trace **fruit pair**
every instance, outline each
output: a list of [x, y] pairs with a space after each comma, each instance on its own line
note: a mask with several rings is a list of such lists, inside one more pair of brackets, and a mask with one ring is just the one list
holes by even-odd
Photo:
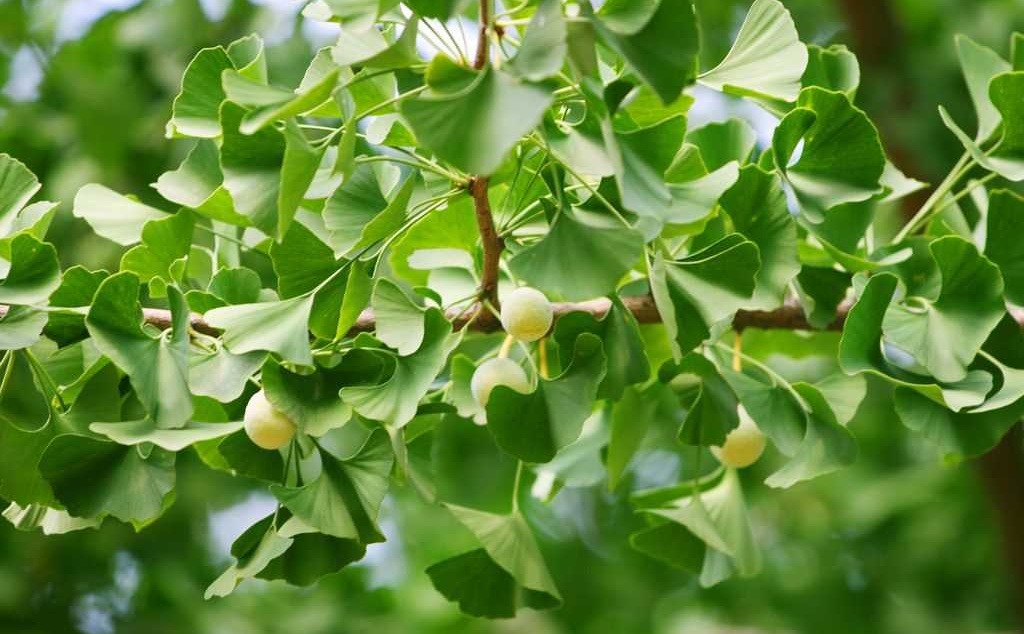
[[[501, 322], [505, 331], [510, 337], [523, 342], [537, 341], [546, 335], [553, 323], [553, 311], [551, 303], [540, 291], [529, 287], [522, 287], [516, 289], [503, 299], [501, 311]], [[477, 369], [471, 380], [471, 391], [474, 398], [481, 407], [485, 407], [494, 388], [501, 384], [521, 393], [528, 393], [531, 387], [529, 379], [520, 365], [504, 356], [484, 361]]]

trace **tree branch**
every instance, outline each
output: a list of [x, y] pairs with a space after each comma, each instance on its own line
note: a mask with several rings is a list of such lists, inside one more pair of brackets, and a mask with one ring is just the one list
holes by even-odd
[[[489, 177], [472, 177], [469, 184], [469, 190], [474, 202], [475, 213], [483, 248], [483, 267], [479, 292], [479, 300], [490, 302], [493, 306], [498, 307], [498, 287], [500, 260], [500, 256], [504, 246], [495, 226], [488, 196]], [[490, 314], [485, 307], [481, 306], [482, 317]], [[486, 319], [483, 321], [488, 322], [493, 320]]]
[[487, 62], [489, 57], [489, 41], [488, 34], [490, 18], [490, 0], [480, 0], [479, 5], [479, 23], [480, 21], [479, 35], [474, 63], [474, 67], [478, 70], [483, 69]]
[[[483, 249], [483, 267], [478, 298], [480, 302], [475, 317], [482, 325], [495, 326], [497, 321], [485, 304], [488, 303], [495, 308], [499, 307], [498, 296], [498, 287], [501, 251], [504, 245], [496, 230], [488, 196], [489, 178], [485, 176], [475, 176], [470, 178], [468, 189], [474, 202], [475, 213]], [[490, 0], [479, 0], [480, 28], [474, 67], [477, 71], [484, 69], [489, 59]]]
[[[811, 331], [820, 330], [809, 323], [800, 306], [795, 303], [788, 303], [772, 311], [738, 311], [733, 320], [733, 328], [738, 331], [749, 329]], [[610, 311], [611, 303], [607, 297], [580, 302], [557, 302], [552, 304], [555, 320], [574, 312], [585, 312], [600, 320]], [[445, 314], [456, 330], [468, 329], [475, 332], [489, 333], [499, 331], [502, 325], [496, 320], [486, 320], [474, 319], [473, 312], [460, 308], [452, 308]], [[654, 324], [662, 321], [651, 295], [622, 297], [621, 301], [640, 324]], [[143, 314], [144, 321], [159, 330], [166, 330], [172, 327], [171, 312], [162, 309], [144, 308]], [[375, 314], [371, 309], [365, 309], [349, 331], [348, 336], [375, 331], [376, 326]], [[193, 314], [190, 318], [190, 327], [196, 332], [215, 337], [221, 334], [220, 330], [206, 322], [201, 315]], [[830, 331], [842, 331], [851, 304], [845, 301], [838, 308], [836, 318], [823, 330]], [[1015, 310], [1010, 313], [1024, 329], [1024, 310]], [[10, 311], [8, 306], [0, 305], [0, 320]]]

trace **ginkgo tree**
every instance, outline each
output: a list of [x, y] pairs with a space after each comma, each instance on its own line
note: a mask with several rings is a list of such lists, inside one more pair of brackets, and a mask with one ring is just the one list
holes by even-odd
[[[9, 502], [3, 516], [19, 528], [53, 535], [120, 520], [145, 529], [174, 502], [176, 455], [193, 450], [207, 467], [249, 480], [278, 500], [276, 510], [243, 532], [231, 548], [237, 562], [209, 585], [207, 597], [222, 596], [253, 577], [307, 585], [360, 559], [386, 536], [379, 521], [383, 501], [398, 487], [412, 489], [421, 504], [442, 506], [463, 529], [464, 550], [425, 570], [436, 589], [470, 615], [509, 618], [521, 607], [549, 609], [562, 603], [531, 526], [528, 499], [552, 500], [567, 485], [573, 461], [599, 459], [603, 486], [621, 492], [637, 452], [655, 441], [688, 457], [681, 482], [628, 493], [644, 525], [629, 541], [640, 552], [694, 574], [705, 587], [758, 572], [761, 560], [737, 471], [771, 451], [783, 465], [762, 483], [780, 490], [853, 464], [859, 450], [848, 424], [866, 394], [866, 376], [886, 386], [901, 422], [946, 458], [985, 454], [1024, 414], [1024, 338], [1013, 307], [1024, 302], [1024, 200], [1013, 188], [1024, 179], [1024, 35], [1014, 34], [1006, 51], [993, 51], [962, 37], [956, 43], [977, 122], [954, 121], [944, 108], [937, 114], [964, 148], [963, 157], [904, 226], [890, 231], [893, 204], [926, 187], [889, 163], [872, 121], [855, 104], [861, 72], [850, 50], [803, 44], [787, 8], [777, 0], [754, 0], [727, 56], [709, 69], [700, 67], [700, 22], [691, 0], [608, 0], [602, 3], [527, 0], [508, 6], [453, 0], [316, 0], [305, 7], [306, 19], [338, 23], [338, 42], [316, 53], [298, 87], [280, 86], [268, 73], [263, 43], [256, 35], [199, 51], [186, 69], [165, 132], [190, 148], [183, 162], [152, 185], [166, 203], [152, 206], [96, 183], [81, 188], [72, 208], [97, 234], [124, 247], [118, 271], [64, 268], [46, 234], [58, 204], [34, 200], [41, 184], [21, 162], [0, 154], [0, 496]], [[788, 381], [764, 359], [743, 352], [744, 329], [843, 330], [834, 353], [843, 372], [815, 384]], [[503, 512], [474, 507], [437, 476], [451, 454], [449, 427], [517, 465], [492, 483], [508, 501]], [[743, 120], [687, 126], [697, 85], [761, 107], [779, 121], [766, 145]], [[470, 18], [479, 25], [473, 51], [453, 36], [448, 24]]]

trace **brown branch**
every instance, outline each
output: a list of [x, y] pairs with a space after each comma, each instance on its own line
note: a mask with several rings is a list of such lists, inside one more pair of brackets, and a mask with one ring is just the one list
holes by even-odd
[[[805, 317], [800, 307], [795, 304], [788, 304], [773, 311], [738, 311], [732, 324], [738, 331], [748, 328], [767, 329], [814, 330]], [[467, 328], [475, 332], [494, 332], [500, 330], [500, 323], [494, 319], [474, 318], [474, 312], [459, 308], [448, 310], [447, 316], [456, 330]], [[606, 297], [582, 302], [562, 302], [552, 304], [556, 320], [572, 312], [586, 312], [599, 319], [608, 313], [611, 303]], [[622, 302], [640, 324], [660, 323], [661, 319], [652, 297], [642, 296], [623, 297]], [[172, 315], [167, 309], [145, 308], [143, 312], [144, 321], [160, 330], [172, 329]], [[349, 332], [349, 336], [374, 331], [376, 326], [375, 315], [371, 309], [365, 309]], [[202, 315], [192, 314], [190, 318], [191, 329], [198, 333], [215, 337], [220, 335], [222, 331], [206, 322]], [[829, 326], [828, 330], [841, 330], [849, 305], [840, 306], [838, 318]], [[0, 305], [0, 320], [7, 314], [9, 307]], [[1024, 323], [1024, 315], [1018, 319]]]
[[[814, 331], [820, 330], [809, 323], [800, 306], [795, 303], [788, 303], [772, 311], [737, 311], [733, 321], [733, 328], [738, 331], [748, 329]], [[501, 327], [497, 320], [482, 320], [474, 317], [474, 311], [468, 311], [463, 308], [453, 308], [445, 315], [457, 331], [468, 327], [471, 331], [486, 333], [499, 331]], [[606, 297], [582, 302], [553, 302], [553, 311], [556, 320], [572, 312], [586, 312], [599, 319], [608, 313], [612, 303]], [[662, 322], [653, 298], [649, 295], [621, 297], [621, 301], [640, 324], [653, 324]], [[173, 326], [170, 311], [145, 307], [143, 313], [144, 321], [160, 330], [167, 330]], [[376, 326], [375, 315], [371, 309], [365, 309], [348, 333], [349, 337], [374, 331]], [[215, 337], [221, 334], [220, 330], [206, 322], [201, 315], [194, 314], [189, 318], [192, 331]], [[851, 306], [851, 302], [844, 302], [839, 306], [836, 318], [823, 330], [830, 331], [841, 331]], [[1024, 329], [1024, 310], [1014, 310], [1010, 313]], [[9, 307], [0, 304], [0, 320], [7, 314]]]
[[[485, 326], [495, 326], [497, 320], [485, 304], [489, 303], [495, 310], [499, 307], [498, 290], [500, 258], [504, 245], [496, 230], [488, 195], [489, 176], [475, 176], [470, 178], [468, 189], [474, 203], [475, 213], [483, 250], [483, 265], [478, 297], [480, 303], [476, 311], [475, 319]], [[479, 0], [480, 26], [474, 69], [483, 70], [489, 60], [489, 43], [488, 32], [490, 20], [490, 8], [491, 0]]]
[[483, 69], [488, 60], [489, 54], [489, 41], [488, 34], [490, 18], [490, 0], [480, 0], [479, 7], [479, 23], [480, 21], [479, 35], [474, 63], [474, 67], [478, 70]]
[[[479, 292], [479, 299], [483, 302], [488, 302], [498, 308], [498, 284], [499, 278], [500, 256], [504, 246], [495, 226], [488, 195], [489, 177], [472, 177], [469, 184], [469, 190], [473, 200], [478, 228], [481, 238], [483, 249], [483, 267]], [[493, 317], [485, 307], [480, 306], [481, 316], [486, 323], [494, 320], [485, 317]]]

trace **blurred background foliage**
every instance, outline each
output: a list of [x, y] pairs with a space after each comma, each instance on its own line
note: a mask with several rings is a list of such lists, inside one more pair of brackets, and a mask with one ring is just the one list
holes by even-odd
[[[273, 504], [268, 498], [187, 458], [179, 469], [178, 500], [169, 513], [141, 534], [109, 520], [100, 530], [47, 538], [0, 525], [0, 633], [300, 632], [305, 633], [505, 632], [617, 634], [707, 632], [917, 633], [1002, 632], [1015, 630], [1015, 602], [999, 531], [975, 464], [945, 464], [900, 426], [881, 392], [863, 407], [851, 425], [862, 447], [856, 466], [780, 493], [759, 484], [775, 467], [769, 458], [743, 476], [766, 563], [761, 576], [702, 591], [695, 580], [631, 551], [626, 537], [638, 524], [621, 494], [608, 494], [603, 483], [591, 486], [584, 467], [575, 480], [583, 486], [562, 491], [551, 506], [528, 509], [541, 531], [545, 553], [567, 606], [551, 614], [526, 613], [510, 622], [468, 620], [432, 590], [423, 569], [441, 558], [453, 525], [445, 513], [411, 501], [393, 500], [385, 507], [385, 533], [403, 537], [371, 548], [366, 561], [309, 589], [295, 589], [278, 583], [252, 582], [226, 600], [202, 602], [202, 590], [227, 562], [229, 542]], [[271, 78], [284, 85], [297, 83], [313, 51], [332, 40], [331, 30], [301, 20], [298, 0], [0, 0], [0, 151], [22, 159], [43, 180], [45, 197], [69, 204], [79, 186], [92, 181], [154, 200], [148, 184], [180, 161], [189, 144], [164, 140], [163, 128], [184, 67], [197, 50], [258, 31], [270, 42]], [[971, 106], [958, 70], [952, 34], [961, 32], [1003, 53], [1009, 32], [1024, 29], [1024, 0], [786, 0], [807, 43], [847, 43], [861, 58], [863, 79], [858, 101], [878, 124], [890, 152], [904, 172], [927, 181], [943, 174], [961, 152], [936, 115], [937, 104], [946, 104], [957, 120], [969, 120]], [[817, 379], [833, 371], [835, 336], [750, 332], [744, 350], [769, 362], [790, 378]], [[496, 475], [501, 463], [475, 452], [474, 430], [451, 423], [451, 455], [433, 456], [449, 477], [481, 484], [473, 497], [483, 505], [508, 498]], [[50, 233], [66, 262], [115, 267], [118, 251], [64, 212]], [[723, 56], [749, 4], [748, 0], [697, 0], [704, 28], [706, 65]], [[641, 483], [670, 480], [687, 457], [650, 451], [631, 475]], [[694, 111], [692, 119], [712, 120], [734, 112], [727, 105], [714, 103]], [[770, 350], [786, 350], [790, 357], [771, 356]]]

